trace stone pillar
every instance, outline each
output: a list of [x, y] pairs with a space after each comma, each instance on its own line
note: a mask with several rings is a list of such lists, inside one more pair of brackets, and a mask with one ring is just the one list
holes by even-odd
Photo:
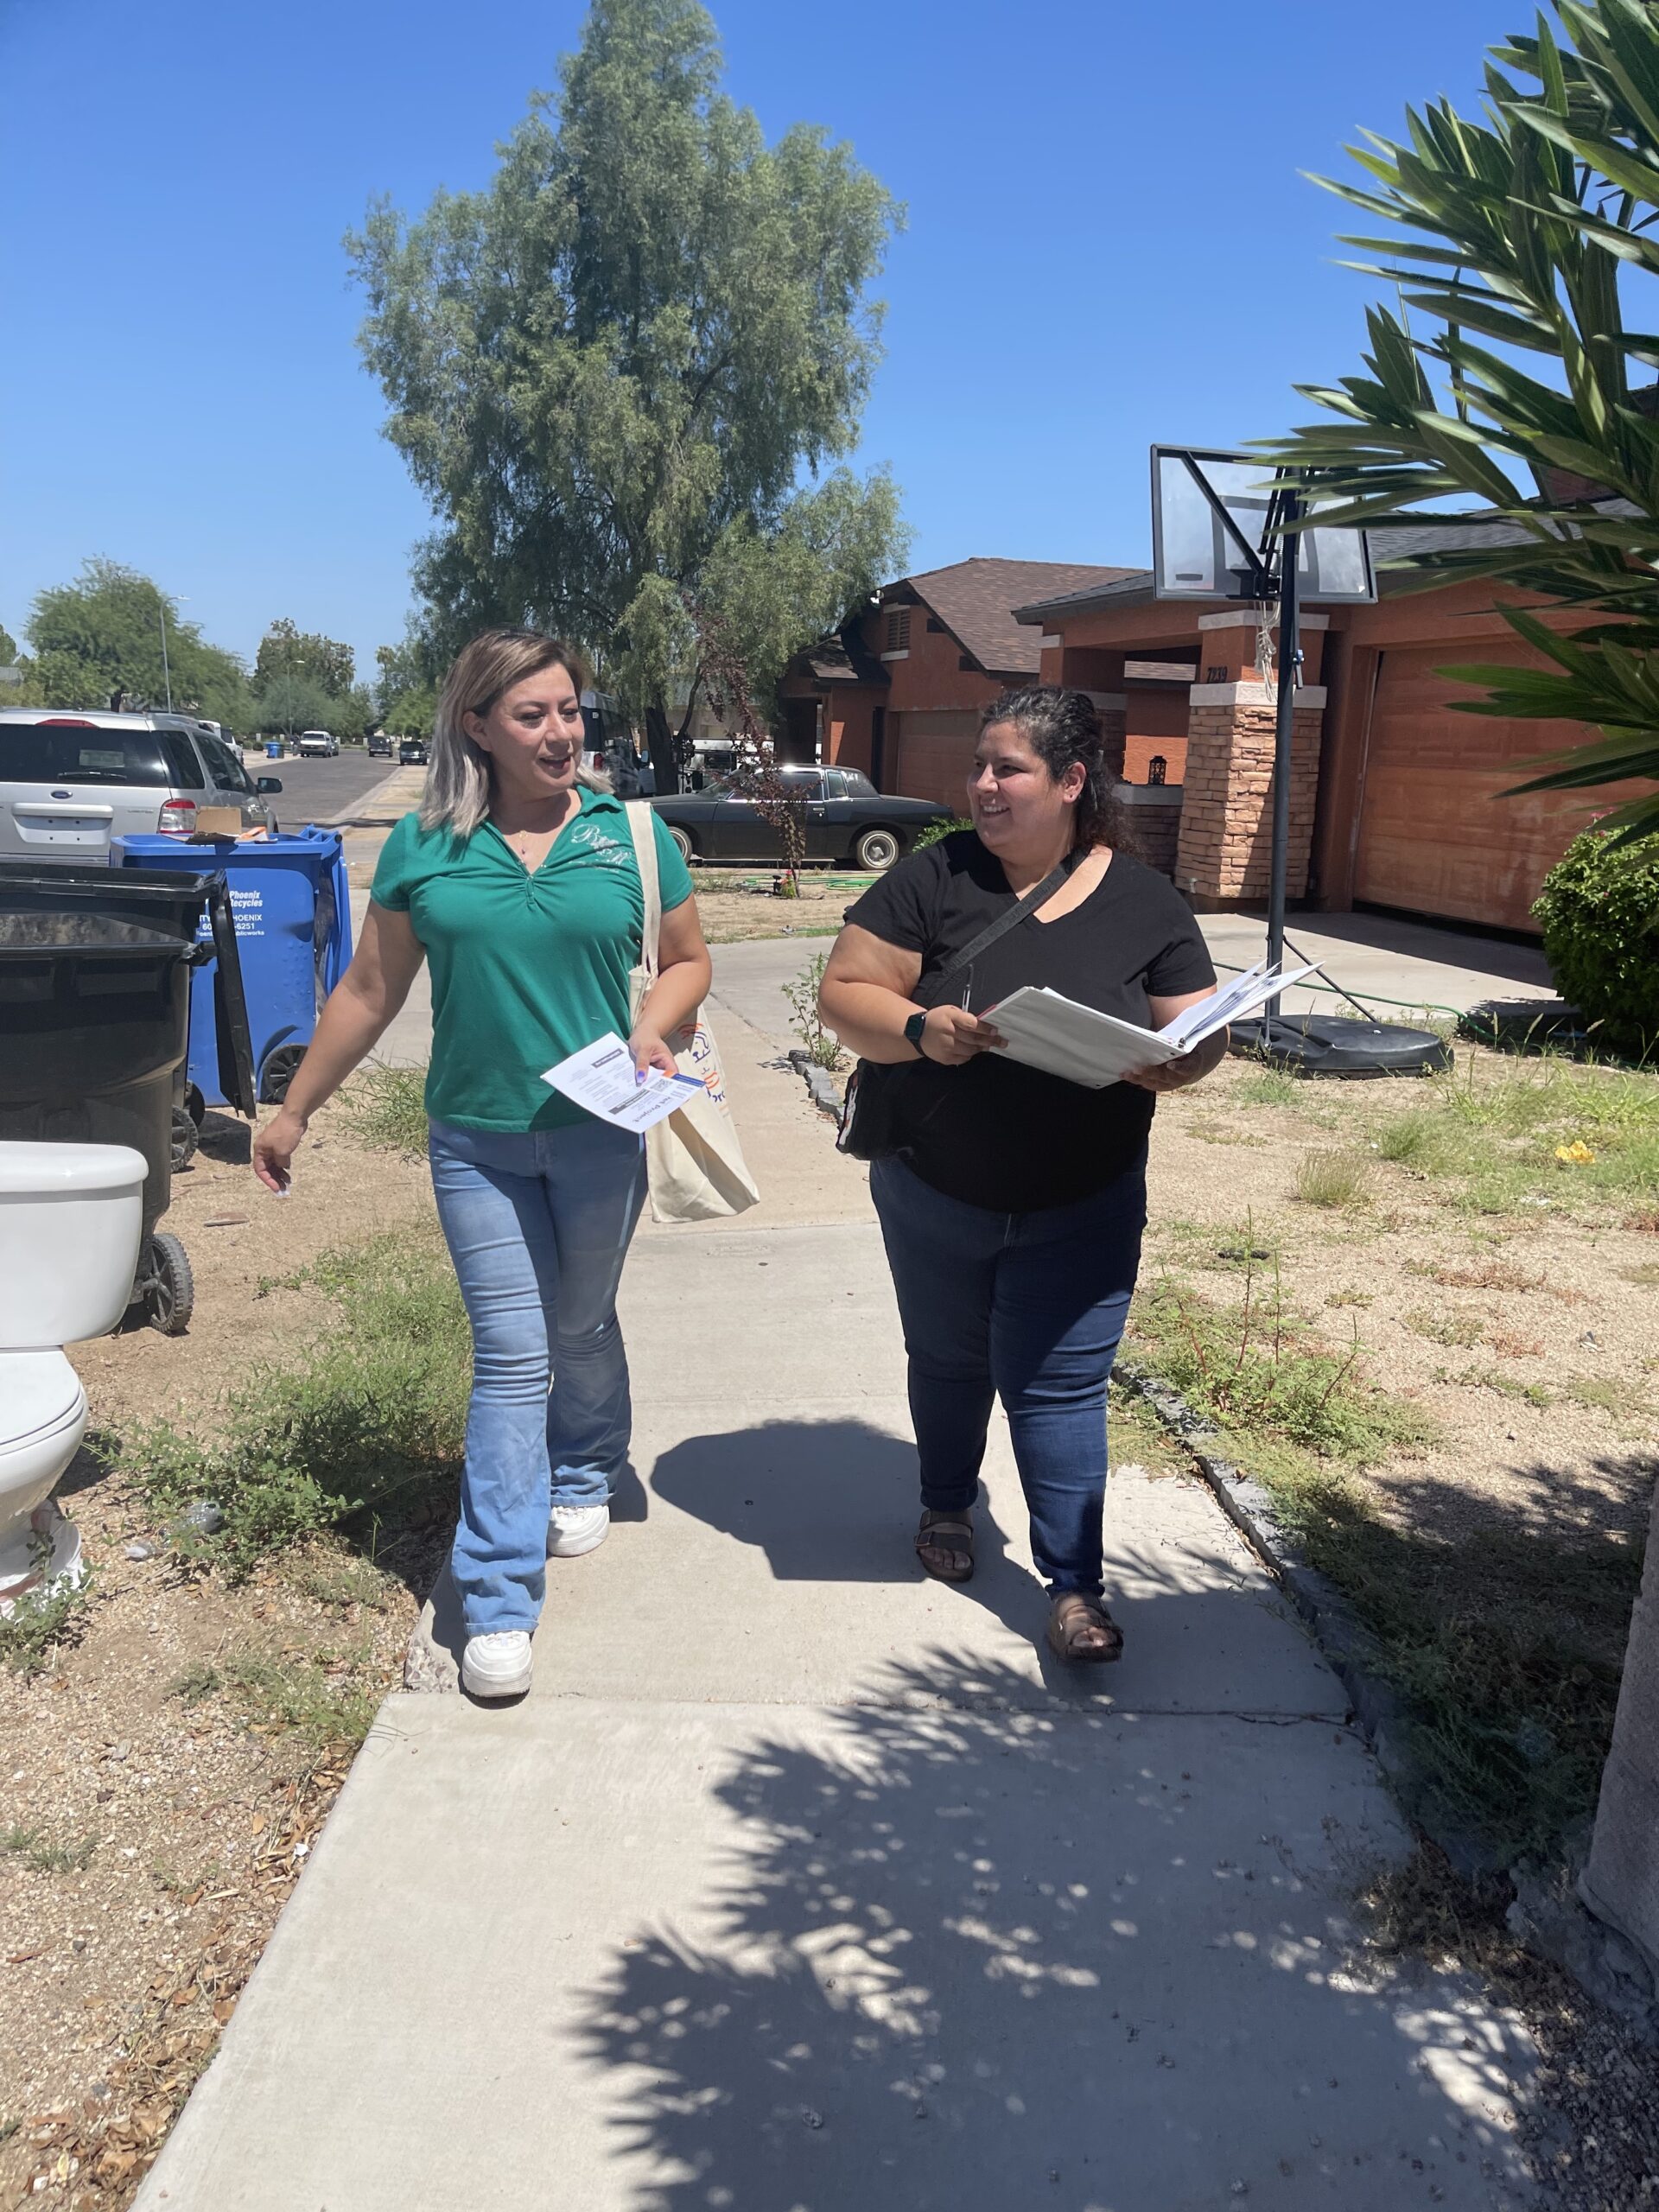
[[1659, 1491], [1656, 1491], [1643, 1582], [1632, 1617], [1611, 1751], [1605, 1768], [1589, 1861], [1580, 1882], [1580, 1892], [1592, 1912], [1636, 1946], [1659, 1981]]
[[[1200, 682], [1191, 687], [1185, 793], [1173, 881], [1199, 907], [1265, 899], [1268, 895], [1271, 852], [1271, 789], [1277, 714], [1275, 696], [1255, 671], [1256, 618], [1253, 610], [1238, 609], [1200, 618]], [[1287, 893], [1293, 899], [1306, 893], [1326, 692], [1315, 680], [1299, 687], [1294, 718]], [[1303, 618], [1304, 674], [1317, 678], [1326, 617], [1317, 613]]]

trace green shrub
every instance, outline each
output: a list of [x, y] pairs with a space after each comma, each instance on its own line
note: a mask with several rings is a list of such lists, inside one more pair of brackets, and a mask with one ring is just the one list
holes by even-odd
[[1611, 1051], [1640, 1061], [1659, 1052], [1659, 835], [1617, 848], [1611, 834], [1592, 829], [1580, 835], [1547, 878], [1531, 912], [1542, 925], [1545, 951], [1561, 994], [1592, 1024], [1595, 1040]]
[[922, 830], [913, 842], [912, 850], [920, 850], [939, 842], [943, 837], [973, 828], [970, 820], [957, 817], [941, 823], [930, 825]]
[[226, 1524], [217, 1534], [198, 1536], [174, 1524], [177, 1548], [244, 1575], [263, 1559], [346, 1523], [410, 1511], [422, 1493], [451, 1492], [462, 1452], [470, 1381], [470, 1337], [454, 1275], [435, 1239], [392, 1234], [321, 1259], [294, 1281], [319, 1294], [321, 1327], [312, 1341], [282, 1363], [257, 1366], [232, 1391], [219, 1433], [204, 1440], [159, 1422], [123, 1441], [120, 1467], [162, 1518], [169, 1521], [194, 1499], [210, 1498], [221, 1507]]

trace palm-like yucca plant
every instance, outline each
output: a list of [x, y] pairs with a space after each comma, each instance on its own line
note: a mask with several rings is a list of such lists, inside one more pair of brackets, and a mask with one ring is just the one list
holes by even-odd
[[[1602, 618], [1563, 636], [1516, 606], [1500, 611], [1553, 666], [1463, 665], [1446, 672], [1488, 692], [1463, 704], [1472, 713], [1581, 721], [1603, 731], [1518, 790], [1588, 789], [1630, 779], [1659, 779], [1659, 334], [1627, 321], [1659, 264], [1659, 0], [1554, 0], [1567, 43], [1540, 16], [1535, 35], [1514, 35], [1488, 60], [1486, 120], [1472, 123], [1444, 102], [1408, 116], [1408, 144], [1375, 137], [1351, 152], [1378, 188], [1316, 180], [1396, 230], [1392, 237], [1348, 237], [1342, 242], [1389, 258], [1352, 265], [1398, 287], [1400, 309], [1371, 308], [1367, 374], [1301, 391], [1330, 416], [1268, 446], [1273, 459], [1306, 468], [1321, 523], [1448, 526], [1446, 542], [1408, 561], [1427, 585], [1479, 575]], [[1625, 837], [1659, 833], [1659, 792], [1634, 798], [1605, 817]], [[1511, 526], [1467, 543], [1470, 495], [1485, 519]], [[1462, 514], [1414, 511], [1461, 495]]]

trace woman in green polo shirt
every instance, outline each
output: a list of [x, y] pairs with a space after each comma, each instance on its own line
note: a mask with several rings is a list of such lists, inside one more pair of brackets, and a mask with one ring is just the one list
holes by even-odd
[[[592, 1117], [541, 1081], [541, 1071], [607, 1033], [629, 1033], [629, 974], [641, 962], [644, 893], [625, 808], [582, 768], [581, 668], [568, 647], [530, 630], [493, 630], [473, 640], [456, 661], [440, 701], [423, 805], [395, 827], [381, 855], [354, 960], [327, 1004], [280, 1112], [255, 1139], [255, 1172], [280, 1195], [309, 1118], [373, 1047], [401, 1007], [423, 958], [430, 963], [434, 1040], [426, 1090], [434, 1191], [474, 1337], [474, 1372], [453, 1571], [467, 1629], [462, 1681], [479, 1697], [515, 1696], [530, 1686], [531, 1634], [543, 1599], [545, 1559], [590, 1551], [607, 1534], [610, 1484], [626, 1457], [631, 1426], [627, 1366], [615, 1310], [616, 1287], [645, 1191], [642, 1140]], [[658, 976], [629, 1036], [637, 1067], [675, 1071], [668, 1039], [689, 1020], [709, 990], [710, 967], [685, 867], [660, 820], [654, 823], [662, 906]]]

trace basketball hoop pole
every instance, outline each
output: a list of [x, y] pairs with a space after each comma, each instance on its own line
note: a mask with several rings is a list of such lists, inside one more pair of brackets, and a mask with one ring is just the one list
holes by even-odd
[[[1294, 531], [1301, 508], [1298, 492], [1287, 472], [1276, 488], [1280, 532], [1278, 681], [1273, 781], [1268, 957], [1270, 969], [1282, 962], [1285, 948], [1285, 921], [1294, 699], [1300, 662], [1298, 607], [1299, 541]], [[1269, 1038], [1280, 1015], [1281, 1001], [1276, 995], [1264, 1007], [1264, 1033]]]

